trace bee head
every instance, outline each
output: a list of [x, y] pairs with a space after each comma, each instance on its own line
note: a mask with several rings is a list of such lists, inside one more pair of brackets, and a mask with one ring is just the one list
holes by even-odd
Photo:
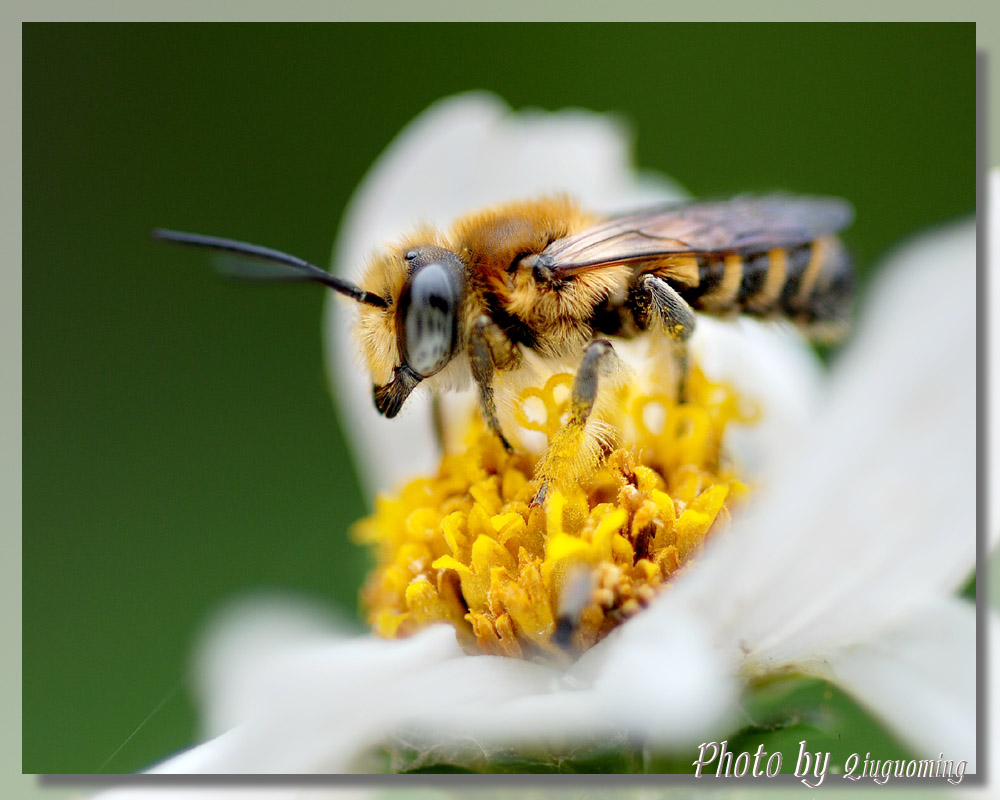
[[405, 400], [419, 382], [440, 372], [457, 352], [459, 344], [458, 316], [464, 289], [464, 264], [455, 253], [434, 243], [407, 247], [377, 259], [371, 271], [394, 284], [386, 287], [395, 302], [387, 309], [363, 308], [359, 334], [372, 374], [375, 405], [381, 414], [391, 418], [397, 414]]
[[[376, 408], [386, 417], [395, 417], [408, 396], [421, 380], [433, 376], [445, 367], [458, 349], [458, 312], [464, 290], [464, 264], [457, 254], [435, 243], [403, 246], [384, 253], [371, 264], [364, 279], [365, 285], [378, 288], [368, 289], [329, 273], [295, 256], [273, 249], [225, 238], [160, 229], [151, 232], [155, 240], [219, 251], [254, 263], [250, 265], [239, 262], [228, 273], [243, 280], [286, 281], [308, 281], [320, 283], [357, 302], [361, 310], [358, 335], [372, 375]], [[434, 242], [438, 235], [429, 230], [421, 232], [420, 240]], [[269, 268], [262, 271], [258, 268], [261, 263]]]

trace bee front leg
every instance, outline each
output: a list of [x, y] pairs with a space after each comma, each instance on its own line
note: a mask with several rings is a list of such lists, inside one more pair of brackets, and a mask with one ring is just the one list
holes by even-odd
[[515, 346], [495, 323], [484, 315], [479, 317], [474, 324], [469, 336], [468, 355], [473, 376], [479, 390], [481, 410], [488, 427], [499, 439], [507, 452], [512, 452], [513, 448], [502, 432], [497, 415], [494, 392], [493, 381], [498, 362], [504, 368], [516, 362], [518, 356]]
[[573, 381], [570, 397], [568, 418], [565, 423], [553, 437], [536, 473], [541, 483], [530, 505], [534, 506], [543, 505], [550, 485], [558, 474], [564, 479], [580, 468], [582, 455], [587, 452], [585, 427], [597, 400], [600, 375], [612, 375], [621, 365], [610, 342], [597, 338], [587, 344], [581, 364]]
[[679, 375], [677, 391], [679, 403], [686, 399], [686, 387], [689, 363], [687, 342], [695, 328], [696, 316], [693, 310], [674, 288], [664, 279], [652, 274], [643, 274], [634, 284], [629, 294], [628, 302], [638, 327], [642, 330], [648, 330], [655, 325], [661, 328], [674, 344]]

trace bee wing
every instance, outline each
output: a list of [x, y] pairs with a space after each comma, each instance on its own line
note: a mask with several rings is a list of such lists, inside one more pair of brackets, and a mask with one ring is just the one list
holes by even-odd
[[740, 197], [728, 200], [699, 202], [657, 209], [604, 221], [575, 235], [552, 242], [538, 257], [538, 263], [564, 275], [618, 264], [651, 261], [666, 257], [697, 253], [750, 253], [803, 244], [846, 227], [853, 219], [853, 210], [846, 201], [834, 198], [772, 196], [768, 197]]

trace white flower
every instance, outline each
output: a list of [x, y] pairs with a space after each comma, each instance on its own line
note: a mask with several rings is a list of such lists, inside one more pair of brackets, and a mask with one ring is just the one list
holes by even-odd
[[[839, 683], [921, 754], [976, 762], [975, 617], [972, 605], [953, 597], [976, 563], [975, 240], [972, 224], [961, 224], [911, 242], [892, 257], [864, 310], [856, 337], [833, 368], [828, 389], [803, 345], [785, 330], [760, 325], [699, 322], [701, 362], [763, 405], [764, 432], [741, 445], [767, 478], [753, 506], [649, 607], [579, 659], [569, 671], [508, 658], [464, 655], [450, 627], [434, 627], [401, 642], [347, 637], [314, 615], [249, 606], [220, 620], [201, 661], [202, 697], [210, 740], [158, 766], [158, 772], [338, 772], [376, 768], [372, 753], [391, 736], [433, 755], [482, 753], [513, 745], [527, 752], [634, 735], [657, 747], [689, 748], [738, 718], [736, 700], [741, 683], [750, 676], [794, 667]], [[375, 166], [350, 204], [336, 252], [337, 267], [359, 264], [371, 248], [422, 220], [442, 222], [475, 206], [548, 190], [570, 190], [585, 206], [612, 211], [677, 193], [667, 182], [631, 175], [621, 125], [587, 111], [512, 114], [492, 96], [477, 94], [442, 100], [408, 127]], [[382, 488], [431, 465], [436, 455], [424, 409], [412, 398], [402, 418], [385, 422], [373, 410], [367, 377], [346, 354], [343, 307], [332, 312], [333, 378], [369, 489]]]

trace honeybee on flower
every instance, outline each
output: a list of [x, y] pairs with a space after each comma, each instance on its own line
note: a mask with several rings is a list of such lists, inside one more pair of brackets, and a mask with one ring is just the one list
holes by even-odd
[[[259, 608], [230, 625], [204, 651], [203, 692], [208, 742], [162, 765], [162, 772], [304, 772], [373, 769], [372, 753], [401, 741], [418, 747], [427, 763], [475, 764], [512, 748], [556, 756], [585, 743], [632, 736], [652, 747], [685, 747], [736, 724], [738, 688], [755, 675], [795, 669], [837, 681], [919, 750], [974, 751], [974, 618], [951, 596], [973, 563], [974, 484], [960, 465], [975, 451], [970, 398], [940, 382], [940, 365], [947, 362], [957, 381], [974, 374], [968, 315], [943, 318], [931, 333], [917, 320], [945, 253], [954, 263], [946, 307], [957, 312], [969, 285], [971, 233], [963, 227], [899, 256], [906, 273], [879, 296], [893, 298], [862, 327], [860, 344], [836, 373], [825, 411], [817, 401], [823, 377], [802, 341], [784, 329], [701, 320], [691, 342], [691, 372], [685, 401], [642, 361], [661, 358], [651, 347], [621, 354], [632, 370], [599, 399], [589, 420], [602, 455], [568, 481], [556, 480], [543, 505], [532, 507], [532, 477], [560, 430], [576, 367], [555, 365], [531, 384], [511, 387], [509, 406], [497, 412], [522, 446], [509, 454], [477, 410], [478, 397], [443, 396], [447, 451], [442, 460], [429, 425], [431, 398], [415, 393], [392, 423], [371, 413], [371, 383], [356, 366], [342, 306], [330, 313], [333, 374], [368, 486], [382, 494], [357, 534], [385, 553], [367, 590], [376, 629], [403, 640], [345, 639], [316, 627], [278, 646], [264, 633]], [[455, 219], [470, 207], [502, 203], [523, 194], [571, 190], [590, 208], [605, 200], [607, 214], [678, 197], [674, 186], [630, 172], [619, 131], [589, 114], [513, 115], [494, 98], [478, 95], [447, 100], [416, 121], [386, 153], [351, 204], [335, 257], [338, 276], [415, 221], [401, 184], [432, 187], [423, 209], [436, 220]], [[578, 650], [568, 660], [560, 643], [560, 604], [575, 605], [572, 637]], [[420, 179], [446, 165], [464, 191]], [[584, 601], [569, 604], [565, 585], [586, 574]], [[926, 704], [884, 689], [886, 685], [916, 687]], [[765, 477], [748, 496], [743, 486], [751, 467]], [[716, 535], [732, 504], [732, 523], [726, 535]], [[960, 466], [930, 474], [927, 463]], [[669, 569], [682, 550], [695, 556]], [[949, 531], [949, 548], [936, 546], [943, 530]], [[668, 425], [686, 407], [683, 426]]]
[[[376, 253], [357, 284], [282, 252], [228, 239], [162, 230], [153, 233], [160, 240], [215, 249], [286, 268], [275, 279], [315, 281], [356, 302], [359, 312], [354, 334], [370, 376], [375, 406], [384, 417], [394, 418], [417, 386], [426, 385], [434, 395], [475, 383], [482, 419], [503, 452], [481, 435], [468, 443], [468, 458], [446, 457], [436, 480], [418, 484], [434, 498], [412, 496], [380, 524], [358, 526], [361, 538], [378, 545], [381, 566], [365, 593], [378, 632], [401, 636], [433, 621], [449, 620], [487, 652], [519, 656], [553, 649], [583, 650], [652, 599], [655, 589], [698, 550], [731, 493], [745, 487], [725, 470], [721, 444], [728, 422], [741, 420], [738, 399], [689, 363], [687, 344], [696, 327], [695, 309], [714, 315], [785, 316], [819, 337], [843, 332], [854, 284], [851, 262], [834, 234], [851, 221], [851, 207], [835, 199], [777, 196], [662, 205], [648, 211], [601, 218], [562, 195], [494, 206], [459, 218], [447, 233], [428, 225]], [[637, 391], [609, 338], [634, 339], [645, 334], [652, 357], [644, 367], [649, 386]], [[542, 456], [525, 460], [520, 438], [508, 439], [513, 430], [541, 433], [545, 439]], [[530, 399], [542, 401], [544, 419], [531, 421], [526, 410]], [[571, 366], [540, 384], [539, 373], [556, 362]], [[646, 420], [649, 405], [664, 418], [654, 431]], [[498, 387], [505, 390], [502, 417], [498, 409]], [[545, 515], [530, 512], [550, 499]]]
[[[153, 231], [155, 239], [219, 250], [289, 268], [273, 279], [315, 281], [357, 302], [360, 312], [355, 334], [372, 379], [375, 406], [384, 417], [395, 418], [414, 389], [425, 382], [434, 394], [475, 381], [484, 421], [506, 451], [513, 450], [497, 414], [497, 377], [523, 371], [527, 353], [546, 359], [576, 361], [565, 425], [550, 445], [555, 457], [585, 445], [583, 431], [597, 401], [601, 379], [620, 367], [608, 336], [630, 339], [649, 330], [674, 342], [678, 360], [675, 371], [664, 363], [656, 367], [677, 375], [681, 399], [685, 396], [688, 363], [686, 343], [697, 325], [693, 308], [718, 316], [741, 312], [764, 317], [786, 315], [820, 338], [843, 333], [854, 284], [852, 264], [834, 234], [851, 220], [851, 208], [835, 199], [774, 196], [679, 204], [607, 219], [583, 211], [566, 196], [511, 203], [462, 216], [447, 235], [429, 226], [386, 248], [371, 260], [359, 284], [330, 274], [294, 256], [271, 249], [222, 238], [164, 230]], [[542, 461], [532, 504], [541, 504], [555, 475], [549, 461]]]

